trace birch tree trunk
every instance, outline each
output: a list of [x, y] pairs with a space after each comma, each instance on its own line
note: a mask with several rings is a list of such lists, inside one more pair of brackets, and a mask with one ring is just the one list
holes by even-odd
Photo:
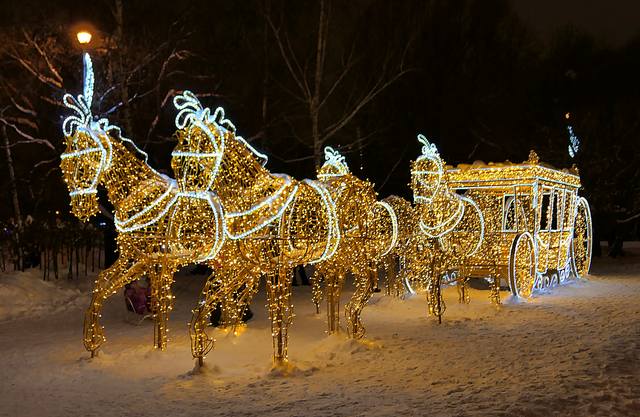
[[16, 243], [18, 260], [17, 260], [19, 269], [23, 269], [21, 240], [20, 237], [22, 230], [22, 219], [18, 195], [17, 188], [16, 179], [11, 150], [6, 125], [3, 125], [2, 130], [3, 142], [9, 177], [9, 186], [12, 199], [13, 210], [16, 220], [16, 225], [18, 226], [18, 230], [14, 231], [16, 238]]

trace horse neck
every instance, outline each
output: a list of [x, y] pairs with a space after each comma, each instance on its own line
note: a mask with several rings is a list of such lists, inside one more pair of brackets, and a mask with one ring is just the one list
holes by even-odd
[[264, 168], [250, 150], [241, 143], [235, 140], [231, 140], [225, 144], [225, 149], [219, 172], [214, 183], [213, 189], [227, 208], [233, 211], [237, 206], [247, 202], [269, 196], [273, 193], [273, 189], [282, 183], [283, 179]]
[[445, 218], [449, 217], [459, 210], [459, 199], [456, 194], [451, 192], [445, 180], [440, 185], [432, 200], [428, 203], [422, 203], [424, 210], [420, 210], [421, 220], [426, 224], [440, 221], [434, 215], [434, 211]]
[[[341, 189], [345, 196], [336, 196], [335, 201], [338, 206], [337, 208], [339, 211], [346, 210], [351, 210], [350, 214], [359, 213], [358, 216], [362, 222], [366, 222], [366, 216], [371, 210], [376, 201], [376, 195], [371, 184], [349, 173], [341, 177], [335, 187]], [[358, 226], [364, 226], [363, 223]]]
[[144, 182], [158, 176], [147, 164], [136, 157], [119, 142], [112, 140], [111, 143], [112, 154], [110, 166], [103, 173], [101, 177], [101, 184], [106, 188], [109, 200], [117, 211], [122, 202], [131, 194], [134, 189], [138, 187]]

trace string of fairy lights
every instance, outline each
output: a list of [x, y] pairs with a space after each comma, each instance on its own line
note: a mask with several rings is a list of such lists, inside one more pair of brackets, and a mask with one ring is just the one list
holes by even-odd
[[[94, 83], [93, 65], [88, 54], [84, 55], [84, 92], [75, 97], [66, 93], [62, 102], [72, 112], [61, 124], [67, 147], [61, 156], [61, 170], [69, 191], [72, 214], [85, 221], [98, 212], [98, 187], [104, 187], [114, 212], [119, 258], [98, 276], [85, 317], [83, 338], [86, 349], [95, 355], [107, 339], [100, 321], [104, 301], [130, 282], [146, 276], [150, 286], [155, 348], [165, 349], [169, 341], [168, 320], [175, 298], [172, 292], [173, 274], [183, 266], [200, 262], [212, 268], [189, 324], [192, 354], [201, 364], [216, 342], [207, 329], [211, 311], [221, 306], [223, 327], [237, 333], [242, 316], [265, 279], [274, 358], [276, 366], [288, 366], [288, 333], [295, 315], [291, 297], [292, 273], [297, 266], [314, 265], [312, 299], [319, 313], [325, 299], [328, 334], [342, 331], [340, 319], [343, 314], [348, 336], [361, 339], [365, 334], [362, 312], [377, 286], [380, 272], [385, 276], [386, 294], [397, 296], [425, 292], [429, 314], [440, 320], [446, 308], [443, 296], [444, 285], [456, 284], [460, 302], [469, 303], [469, 279], [480, 278], [490, 282], [490, 301], [500, 303], [500, 285], [507, 284], [515, 296], [528, 297], [534, 291], [588, 274], [591, 256], [591, 217], [587, 201], [578, 195], [580, 181], [577, 170], [558, 170], [541, 163], [533, 151], [525, 163], [482, 164], [447, 166], [435, 144], [422, 135], [417, 135], [423, 151], [411, 165], [412, 203], [395, 195], [379, 200], [372, 183], [357, 177], [350, 171], [344, 156], [330, 146], [325, 149], [325, 161], [314, 179], [299, 180], [267, 170], [268, 158], [240, 136], [222, 108], [211, 109], [202, 105], [196, 95], [187, 90], [174, 97], [176, 136], [171, 162], [175, 180], [157, 172], [147, 162], [148, 156], [106, 119], [95, 119], [91, 111]], [[354, 277], [355, 291], [341, 312], [342, 290], [348, 276]], [[577, 153], [577, 139], [571, 143]]]

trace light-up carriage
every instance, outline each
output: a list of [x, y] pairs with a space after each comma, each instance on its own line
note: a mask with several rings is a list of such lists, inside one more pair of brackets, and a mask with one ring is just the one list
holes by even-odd
[[580, 180], [577, 169], [559, 170], [540, 163], [535, 152], [531, 151], [528, 160], [520, 164], [509, 163], [462, 165], [446, 168], [449, 189], [474, 200], [482, 211], [485, 226], [483, 242], [479, 250], [465, 261], [465, 272], [471, 277], [483, 277], [492, 276], [507, 281], [513, 294], [525, 298], [530, 296], [534, 291], [562, 283], [572, 276], [581, 277], [588, 273], [591, 261], [592, 241], [592, 226], [589, 206], [585, 198], [579, 196]]

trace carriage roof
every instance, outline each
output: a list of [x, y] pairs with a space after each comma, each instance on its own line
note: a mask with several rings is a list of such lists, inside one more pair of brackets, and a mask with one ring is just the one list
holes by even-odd
[[578, 189], [581, 185], [577, 169], [556, 169], [540, 162], [536, 154], [532, 151], [527, 161], [520, 163], [513, 163], [509, 162], [484, 164], [479, 162], [472, 165], [461, 164], [456, 167], [447, 166], [447, 179], [450, 186], [455, 189], [462, 188], [492, 188], [496, 189], [505, 188], [512, 188], [516, 186], [532, 186], [536, 184], [572, 189]]

